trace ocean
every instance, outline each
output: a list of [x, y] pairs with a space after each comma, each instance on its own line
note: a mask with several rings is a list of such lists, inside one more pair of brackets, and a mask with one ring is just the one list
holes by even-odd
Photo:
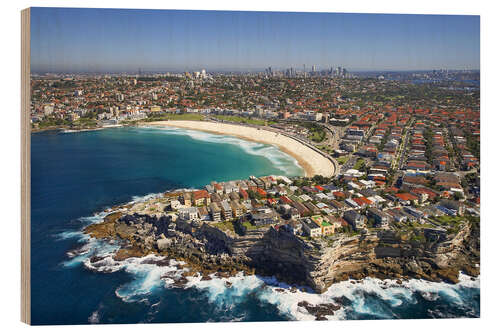
[[[401, 284], [369, 278], [362, 281], [347, 281], [332, 285], [327, 292], [319, 295], [306, 288], [293, 293], [282, 283], [271, 277], [241, 275], [229, 278], [217, 278], [207, 281], [191, 278], [185, 289], [179, 289], [160, 277], [166, 273], [181, 274], [174, 261], [162, 267], [143, 262], [149, 258], [132, 258], [115, 263], [109, 255], [116, 249], [116, 245], [90, 239], [81, 233], [82, 227], [99, 221], [105, 214], [104, 210], [114, 205], [141, 200], [166, 190], [178, 188], [199, 188], [212, 181], [221, 181], [273, 174], [293, 176], [302, 175], [303, 171], [294, 159], [273, 146], [245, 141], [232, 137], [188, 130], [139, 127], [126, 127], [74, 133], [44, 132], [32, 134], [31, 163], [32, 178], [31, 213], [31, 312], [33, 325], [62, 324], [253, 321], [313, 320], [313, 316], [297, 304], [301, 301], [319, 304], [341, 299], [343, 306], [330, 319], [368, 319], [478, 317], [480, 313], [479, 280], [461, 274], [458, 285], [417, 280], [405, 281]], [[95, 266], [89, 261], [92, 254], [108, 257], [103, 265]], [[226, 281], [231, 281], [231, 287], [226, 287]]]

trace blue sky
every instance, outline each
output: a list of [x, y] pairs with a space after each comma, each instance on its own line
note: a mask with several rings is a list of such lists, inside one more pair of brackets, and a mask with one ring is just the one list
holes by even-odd
[[31, 57], [32, 71], [96, 71], [100, 72], [117, 71], [177, 71], [206, 69], [211, 70], [260, 70], [269, 66], [276, 68], [294, 67], [300, 69], [305, 65], [309, 70], [313, 64], [318, 68], [327, 68], [340, 65], [350, 70], [416, 70], [445, 68], [450, 69], [479, 69], [480, 29], [479, 16], [403, 15], [314, 13], [196, 11], [92, 9], [62, 8], [31, 8]]

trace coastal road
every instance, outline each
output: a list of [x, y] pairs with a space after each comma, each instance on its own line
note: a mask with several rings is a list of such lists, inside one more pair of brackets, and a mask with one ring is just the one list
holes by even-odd
[[304, 141], [304, 140], [293, 135], [291, 135], [285, 132], [269, 127], [262, 127], [262, 129], [273, 131], [279, 133], [283, 135], [291, 138], [305, 145], [323, 156], [329, 160], [333, 165], [333, 173], [332, 177], [336, 177], [339, 172], [339, 166], [337, 161], [327, 153], [324, 152], [317, 148], [313, 145], [308, 142]]
[[326, 144], [334, 149], [338, 149], [339, 140], [338, 137], [337, 131], [329, 125], [327, 124], [322, 124], [324, 129], [326, 130], [327, 137], [327, 141]]

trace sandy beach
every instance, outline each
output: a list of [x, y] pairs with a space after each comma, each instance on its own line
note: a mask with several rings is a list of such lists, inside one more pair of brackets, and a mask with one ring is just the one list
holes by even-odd
[[326, 177], [330, 177], [334, 175], [335, 167], [329, 159], [305, 145], [291, 138], [281, 134], [266, 130], [246, 126], [202, 121], [195, 121], [172, 120], [168, 121], [160, 121], [148, 123], [146, 125], [161, 126], [166, 126], [196, 130], [213, 133], [234, 136], [246, 140], [274, 145], [284, 152], [294, 157], [303, 168], [307, 177], [311, 177], [315, 175], [321, 175]]

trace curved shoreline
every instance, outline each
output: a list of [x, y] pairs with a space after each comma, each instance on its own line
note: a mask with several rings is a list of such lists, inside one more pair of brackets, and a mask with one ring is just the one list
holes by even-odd
[[162, 121], [143, 123], [149, 125], [167, 127], [173, 127], [200, 131], [237, 137], [245, 140], [267, 144], [275, 145], [285, 153], [295, 158], [304, 170], [307, 177], [311, 177], [315, 175], [321, 175], [326, 177], [330, 177], [334, 175], [335, 167], [331, 161], [316, 151], [292, 138], [279, 133], [247, 126], [203, 121], [199, 121], [169, 120], [170, 121]]

